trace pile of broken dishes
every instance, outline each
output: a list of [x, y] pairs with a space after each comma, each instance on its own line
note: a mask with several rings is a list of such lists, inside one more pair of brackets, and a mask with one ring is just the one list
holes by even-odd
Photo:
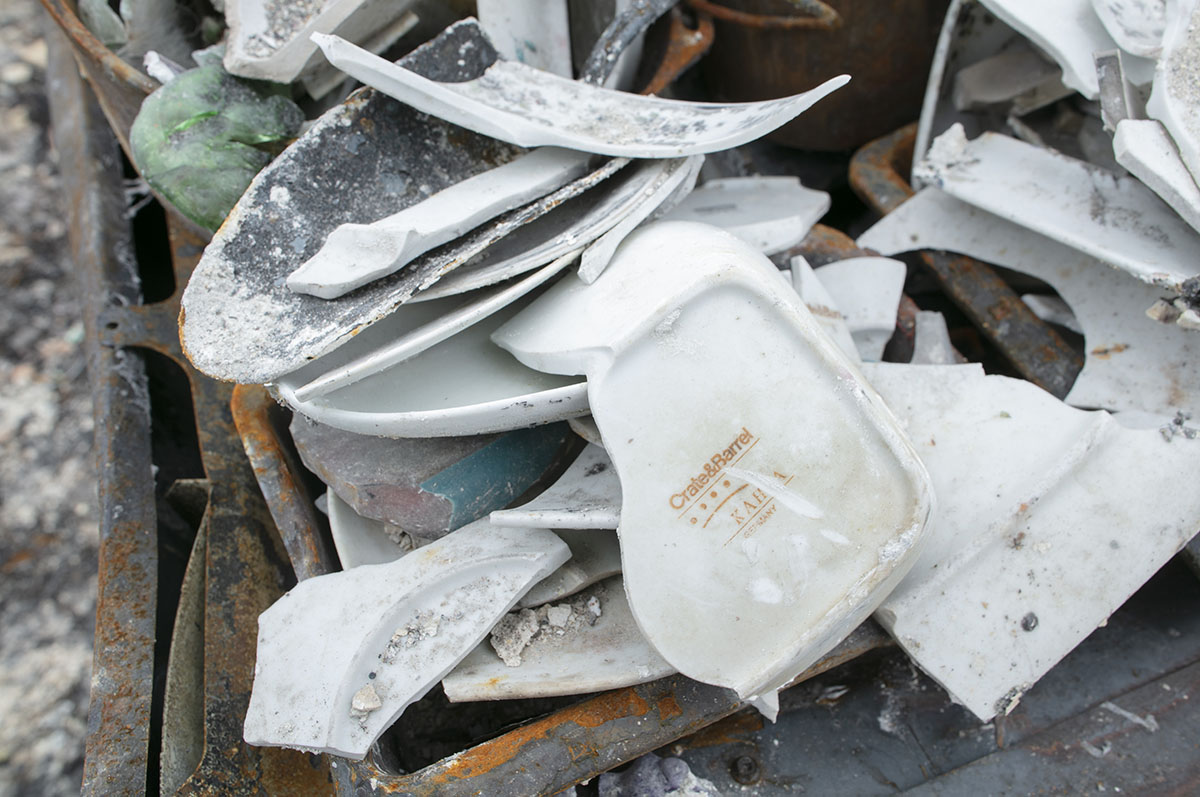
[[[451, 701], [575, 694], [646, 682], [675, 672], [725, 688], [772, 716], [779, 692], [873, 613], [923, 669], [983, 720], [1003, 712], [1185, 544], [1200, 527], [1200, 442], [1189, 420], [1200, 401], [1195, 362], [1200, 241], [1179, 201], [1195, 121], [1178, 109], [1160, 119], [1177, 161], [1140, 157], [1133, 177], [1115, 171], [1142, 129], [1109, 139], [1104, 120], [1134, 121], [1143, 79], [1157, 90], [1200, 62], [1173, 38], [1194, 12], [1170, 7], [1157, 62], [1101, 54], [1086, 71], [1076, 51], [1102, 52], [1152, 4], [1087, 4], [1051, 20], [1031, 2], [952, 2], [923, 115], [913, 175], [924, 188], [858, 240], [883, 256], [925, 247], [960, 252], [1040, 278], [1058, 294], [1028, 297], [1034, 310], [1081, 332], [1089, 354], [1067, 399], [961, 361], [940, 315], [920, 312], [912, 362], [883, 362], [909, 269], [889, 256], [855, 257], [816, 268], [788, 252], [829, 208], [829, 197], [785, 176], [698, 180], [704, 155], [748, 143], [785, 123], [846, 81], [843, 76], [798, 96], [733, 106], [636, 96], [503, 59], [474, 20], [459, 21], [394, 65], [334, 35], [313, 36], [330, 64], [369, 85], [323, 115], [256, 177], [208, 247], [184, 294], [181, 339], [195, 366], [218, 379], [263, 384], [295, 413], [291, 433], [305, 464], [330, 487], [324, 503], [343, 570], [306, 579], [260, 616], [256, 676], [244, 734], [248, 742], [362, 757], [405, 708], [440, 683]], [[1056, 148], [1070, 128], [1074, 156]]]

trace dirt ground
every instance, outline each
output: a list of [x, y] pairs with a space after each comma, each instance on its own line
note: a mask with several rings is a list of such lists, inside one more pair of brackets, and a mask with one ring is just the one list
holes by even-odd
[[4, 0], [0, 5], [0, 796], [78, 794], [82, 774], [94, 626], [98, 532], [92, 442], [92, 403], [85, 372], [78, 296], [67, 255], [66, 224], [55, 161], [48, 139], [49, 102], [45, 94], [46, 46], [42, 36], [47, 21], [37, 0]]

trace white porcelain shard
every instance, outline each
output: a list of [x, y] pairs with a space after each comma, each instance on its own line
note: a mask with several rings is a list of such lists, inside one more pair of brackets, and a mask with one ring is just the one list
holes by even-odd
[[858, 245], [891, 254], [926, 248], [960, 253], [1035, 276], [1049, 283], [1074, 312], [1085, 337], [1085, 364], [1065, 400], [1073, 406], [1114, 410], [1143, 410], [1169, 416], [1178, 411], [1200, 412], [1200, 374], [1194, 366], [1200, 356], [1200, 336], [1173, 323], [1163, 323], [1147, 317], [1145, 312], [1162, 294], [1161, 290], [1060, 243], [974, 208], [932, 188], [923, 190], [893, 211], [859, 238]]
[[845, 318], [838, 308], [836, 303], [815, 272], [803, 256], [794, 256], [791, 260], [790, 276], [793, 288], [803, 301], [816, 322], [845, 355], [854, 362], [861, 362], [861, 357], [852, 334]]
[[496, 528], [482, 519], [390, 564], [371, 565], [309, 579], [292, 589], [260, 616], [254, 684], [244, 726], [244, 740], [253, 745], [282, 746], [361, 759], [378, 736], [470, 652], [528, 588], [568, 559], [569, 548], [550, 531]]
[[925, 159], [914, 170], [923, 184], [932, 185], [967, 203], [1059, 241], [1128, 272], [1142, 280], [1178, 292], [1183, 281], [1200, 274], [1200, 235], [1135, 178], [1117, 176], [1090, 164], [995, 133], [986, 133], [969, 142], [957, 125], [935, 140]]
[[405, 533], [400, 529], [385, 522], [365, 517], [359, 514], [348, 504], [337, 496], [333, 489], [325, 493], [331, 533], [343, 570], [347, 570], [364, 565], [384, 564], [394, 561], [411, 550], [413, 545], [404, 546], [397, 540]]
[[813, 226], [831, 207], [831, 197], [826, 192], [805, 188], [795, 176], [752, 176], [709, 180], [691, 193], [678, 205], [663, 216], [664, 220], [703, 222], [722, 228], [767, 255], [784, 251], [799, 243]]
[[932, 539], [907, 577], [884, 601], [875, 616], [925, 671], [982, 720], [1011, 711], [1022, 693], [1106, 619], [1196, 533], [1200, 523], [1200, 440], [1167, 440], [1155, 429], [1135, 431], [1120, 426], [1108, 413], [1073, 410], [1030, 383], [1001, 376], [985, 376], [980, 366], [906, 366], [881, 363], [864, 367], [870, 380], [904, 423], [932, 477], [939, 500], [930, 522]]
[[[425, 301], [478, 289], [515, 276], [598, 239], [629, 217], [638, 214], [656, 192], [655, 186], [670, 183], [680, 188], [691, 185], [692, 176], [688, 173], [693, 164], [689, 159], [651, 159], [633, 162], [604, 183], [599, 191], [589, 191], [514, 232], [426, 289], [413, 296], [411, 302]], [[672, 198], [667, 196], [664, 204], [669, 206]]]
[[1104, 131], [1110, 134], [1114, 132], [1121, 121], [1127, 119], [1145, 119], [1145, 99], [1138, 88], [1129, 83], [1125, 76], [1124, 59], [1120, 49], [1095, 53], [1095, 61], [1099, 84], [1099, 99], [1102, 123]]
[[907, 270], [904, 263], [885, 257], [857, 257], [829, 264], [815, 270], [817, 278], [828, 292], [838, 310], [845, 319], [859, 354], [864, 361], [879, 361], [885, 348], [895, 331], [897, 314]]
[[619, 244], [638, 226], [648, 219], [657, 216], [673, 207], [691, 192], [704, 161], [704, 156], [696, 155], [688, 158], [682, 168], [648, 186], [644, 191], [643, 200], [636, 209], [621, 220], [584, 250], [578, 271], [580, 279], [587, 283], [593, 283], [610, 261]]
[[417, 18], [409, 10], [414, 0], [315, 0], [299, 3], [282, 0], [225, 0], [225, 17], [228, 28], [223, 65], [230, 74], [287, 84], [298, 80], [305, 83], [313, 97], [320, 97], [343, 79], [321, 57], [315, 44], [309, 39], [312, 33], [335, 33], [374, 52], [382, 52], [416, 24]]
[[529, 503], [522, 506], [492, 512], [490, 518], [494, 525], [558, 529], [616, 529], [619, 521], [621, 498], [620, 483], [607, 452], [599, 445], [589, 444], [557, 481]]
[[609, 155], [642, 158], [681, 157], [727, 149], [756, 139], [781, 126], [850, 80], [848, 76], [834, 77], [809, 92], [774, 100], [735, 104], [685, 102], [629, 94], [574, 81], [503, 59], [495, 61], [475, 80], [442, 84], [390, 63], [338, 37], [317, 34], [313, 37], [331, 63], [359, 80], [422, 111], [482, 134], [524, 146], [558, 146]]
[[940, 312], [926, 311], [918, 311], [915, 316], [913, 353], [910, 364], [945, 365], [957, 363], [956, 352], [952, 344], [944, 316]]
[[1027, 305], [1036, 316], [1044, 321], [1061, 326], [1083, 336], [1084, 331], [1070, 306], [1063, 300], [1057, 296], [1036, 294], [1025, 294], [1021, 296], [1022, 302]]
[[[588, 624], [584, 612], [574, 611], [564, 627], [554, 627], [548, 622], [538, 624], [538, 631], [520, 651], [520, 665], [509, 667], [497, 654], [489, 640], [481, 643], [441, 682], [447, 696], [453, 702], [541, 697], [595, 692], [648, 682], [676, 672], [645, 639], [633, 619], [620, 576], [615, 576], [581, 595], [584, 610], [595, 618], [594, 624]], [[593, 597], [595, 613], [588, 609], [587, 604]], [[582, 614], [585, 622], [577, 621]]]
[[480, 26], [502, 57], [568, 78], [572, 78], [572, 62], [567, 0], [477, 0], [477, 12]]
[[[601, 532], [557, 528], [554, 533], [567, 544], [571, 554], [570, 559], [532, 587], [517, 603], [517, 607], [535, 606], [564, 598], [606, 578], [620, 573], [620, 553], [613, 523], [609, 530]], [[433, 541], [411, 535], [397, 526], [361, 515], [329, 489], [322, 497], [327, 506], [331, 532], [342, 568], [346, 570], [364, 565], [383, 564], [391, 562]], [[547, 528], [518, 523], [503, 524], [523, 528]]]
[[979, 109], [1012, 101], [1020, 95], [1037, 90], [1047, 83], [1054, 85], [1061, 81], [1061, 70], [1048, 61], [1032, 48], [1015, 48], [977, 62], [957, 71], [953, 79], [953, 105], [959, 111]]
[[1200, 0], [1173, 0], [1163, 41], [1163, 52], [1159, 60], [1151, 94], [1147, 102], [1147, 112], [1150, 117], [1161, 122], [1169, 132], [1194, 179], [1200, 180], [1200, 50], [1195, 43], [1200, 40]]
[[581, 416], [567, 419], [569, 426], [573, 431], [587, 442], [602, 448], [604, 448], [603, 440], [592, 416], [589, 414]]
[[439, 303], [424, 303], [405, 308], [393, 326], [387, 319], [361, 332], [352, 341], [306, 367], [278, 379], [267, 387], [287, 406], [318, 422], [356, 433], [389, 437], [423, 437], [458, 436], [516, 429], [587, 413], [586, 383], [581, 379], [548, 374], [527, 367], [491, 342], [488, 336], [529, 301], [527, 295], [413, 356], [311, 400], [297, 399], [297, 389], [362, 359], [382, 347], [392, 335], [403, 334], [424, 323], [438, 324]]
[[570, 529], [559, 529], [554, 532], [567, 544], [571, 552], [571, 559], [532, 587], [517, 604], [520, 608], [536, 606], [566, 598], [594, 584], [621, 572], [620, 551], [615, 530], [611, 529], [602, 531]]
[[292, 291], [332, 299], [401, 269], [416, 257], [456, 238], [486, 221], [550, 193], [587, 172], [589, 156], [584, 153], [552, 147], [542, 147], [453, 185], [397, 213], [367, 224], [344, 223], [329, 234], [321, 248], [287, 277], [287, 285]]
[[1166, 19], [1167, 0], [1091, 0], [1094, 12], [1119, 47], [1128, 53], [1149, 58], [1157, 58], [1161, 52]]
[[1200, 230], [1200, 188], [1182, 160], [1178, 149], [1162, 125], [1156, 120], [1127, 119], [1118, 123], [1113, 140], [1114, 154], [1118, 163], [1153, 190], [1195, 230]]
[[511, 284], [473, 295], [465, 300], [456, 295], [417, 309], [416, 303], [402, 306], [378, 324], [379, 328], [357, 344], [354, 359], [333, 366], [329, 360], [310, 367], [307, 372], [323, 371], [306, 383], [294, 386], [294, 399], [299, 402], [308, 402], [407, 360], [480, 321], [539, 287], [576, 259], [578, 251], [565, 255], [531, 275]]
[[[1098, 83], [1093, 61], [1093, 53], [1114, 48], [1116, 44], [1092, 9], [1091, 0], [1059, 0], [1049, 3], [1038, 0], [979, 0], [997, 17], [1029, 39], [1056, 61], [1063, 70], [1063, 82], [1089, 99], [1095, 99], [1098, 94]], [[1131, 56], [1128, 62], [1131, 80], [1140, 86], [1152, 81], [1154, 61]]]
[[664, 222], [645, 226], [628, 237], [607, 270], [590, 286], [569, 274], [495, 334], [494, 339], [533, 368], [558, 373], [586, 373], [590, 405], [622, 485], [620, 536], [625, 587], [638, 625], [661, 656], [689, 677], [734, 689], [742, 696], [761, 694], [787, 682], [846, 635], [898, 580], [917, 548], [932, 499], [921, 465], [881, 401], [818, 325], [769, 260], [730, 234], [698, 223]]

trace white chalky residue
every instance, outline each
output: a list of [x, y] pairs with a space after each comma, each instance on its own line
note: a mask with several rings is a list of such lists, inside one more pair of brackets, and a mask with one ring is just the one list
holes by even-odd
[[751, 594], [756, 601], [772, 604], [778, 604], [782, 602], [784, 597], [784, 593], [777, 583], [770, 579], [764, 576], [760, 576], [752, 581], [750, 585]]
[[819, 532], [825, 539], [838, 545], [845, 546], [850, 545], [851, 541], [843, 535], [830, 529], [821, 529]]

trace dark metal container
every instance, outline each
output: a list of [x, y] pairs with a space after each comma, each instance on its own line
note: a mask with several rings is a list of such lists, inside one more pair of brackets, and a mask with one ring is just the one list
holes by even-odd
[[712, 15], [716, 26], [714, 46], [701, 63], [704, 80], [715, 101], [759, 101], [805, 91], [838, 74], [850, 74], [850, 83], [768, 137], [779, 143], [806, 150], [837, 151], [853, 149], [918, 117], [939, 28], [949, 0], [829, 0], [829, 5], [813, 0], [690, 0], [692, 7]]

